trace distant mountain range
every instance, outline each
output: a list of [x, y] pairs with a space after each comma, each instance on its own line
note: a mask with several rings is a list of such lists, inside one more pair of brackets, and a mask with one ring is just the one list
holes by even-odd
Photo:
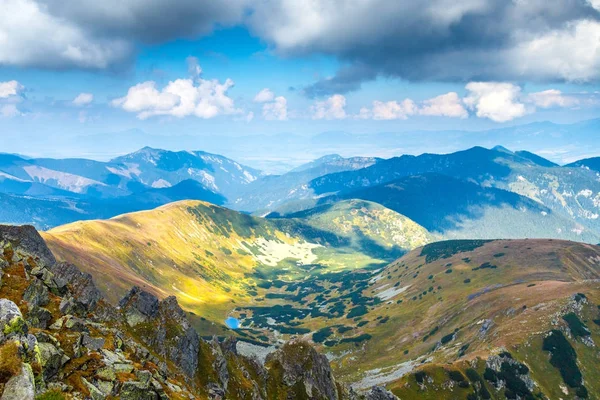
[[600, 118], [575, 123], [563, 124], [547, 122], [538, 122], [499, 128], [475, 131], [449, 130], [442, 128], [427, 130], [408, 130], [392, 132], [373, 132], [357, 133], [332, 131], [315, 134], [295, 134], [291, 133], [242, 135], [179, 134], [168, 132], [172, 136], [151, 134], [136, 129], [124, 131], [82, 135], [67, 135], [40, 140], [39, 135], [30, 140], [27, 132], [20, 132], [18, 136], [5, 138], [7, 146], [2, 147], [4, 151], [61, 158], [72, 155], [105, 160], [149, 146], [175, 151], [189, 149], [200, 149], [216, 154], [222, 154], [239, 162], [271, 173], [282, 174], [302, 164], [333, 153], [346, 157], [361, 156], [388, 158], [404, 154], [439, 153], [450, 153], [476, 146], [490, 148], [498, 144], [514, 149], [522, 149], [535, 153], [561, 165], [585, 158], [600, 155], [600, 144], [597, 139], [597, 134], [600, 130]]
[[0, 196], [4, 206], [0, 211], [0, 221], [8, 223], [31, 223], [42, 230], [78, 220], [110, 218], [123, 213], [150, 209], [178, 200], [200, 200], [261, 216], [289, 217], [301, 211], [343, 200], [361, 199], [380, 204], [412, 219], [440, 238], [515, 238], [536, 237], [559, 238], [596, 243], [600, 241], [600, 173], [595, 169], [600, 164], [597, 159], [585, 159], [563, 167], [528, 151], [511, 151], [499, 145], [491, 149], [476, 147], [448, 154], [427, 154], [389, 158], [325, 156], [280, 175], [267, 175], [222, 156], [198, 151], [170, 151], [148, 148], [105, 162], [80, 159], [33, 159], [7, 154], [0, 155]]

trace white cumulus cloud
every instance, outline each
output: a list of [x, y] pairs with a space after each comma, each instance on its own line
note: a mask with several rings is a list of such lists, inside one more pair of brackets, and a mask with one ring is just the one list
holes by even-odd
[[126, 95], [111, 102], [113, 106], [121, 108], [126, 111], [137, 113], [138, 118], [145, 119], [154, 116], [166, 115], [180, 118], [188, 116], [194, 116], [207, 119], [222, 115], [241, 114], [241, 110], [236, 108], [233, 99], [227, 95], [228, 90], [233, 87], [234, 83], [231, 79], [227, 79], [222, 83], [217, 80], [206, 80], [199, 76], [194, 79], [179, 79], [169, 82], [164, 88], [159, 90], [154, 81], [147, 81], [130, 87]]
[[418, 112], [418, 108], [415, 102], [410, 99], [406, 99], [400, 102], [394, 101], [381, 102], [383, 101], [374, 101], [372, 109], [372, 118], [378, 120], [385, 120], [406, 119]]
[[24, 88], [19, 82], [15, 80], [10, 80], [12, 81], [0, 82], [0, 98], [7, 98], [11, 96], [14, 96], [20, 93]]
[[262, 103], [267, 102], [273, 101], [275, 97], [275, 95], [273, 91], [272, 92], [269, 88], [265, 88], [258, 92], [254, 98], [254, 102]]
[[553, 89], [528, 94], [528, 100], [538, 107], [544, 108], [561, 107], [568, 107], [573, 106], [579, 103], [579, 101], [577, 98], [565, 95], [559, 90]]
[[433, 116], [442, 116], [456, 118], [468, 118], [468, 112], [463, 105], [459, 95], [455, 92], [450, 92], [424, 101], [419, 111], [420, 115]]
[[93, 101], [94, 97], [93, 94], [89, 93], [81, 93], [77, 96], [76, 96], [72, 102], [75, 106], [84, 106], [89, 104]]
[[346, 98], [342, 95], [336, 94], [323, 101], [317, 101], [311, 106], [312, 118], [315, 119], [343, 119], [347, 117], [345, 109], [346, 103]]
[[475, 111], [476, 115], [481, 118], [487, 118], [496, 122], [506, 122], [525, 115], [527, 112], [526, 106], [520, 101], [521, 89], [519, 86], [510, 83], [488, 82], [471, 82], [466, 85], [468, 95], [464, 99], [465, 104], [471, 109]]

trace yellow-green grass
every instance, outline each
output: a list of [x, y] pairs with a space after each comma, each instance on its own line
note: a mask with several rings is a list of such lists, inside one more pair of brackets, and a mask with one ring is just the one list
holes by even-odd
[[[213, 322], [221, 323], [229, 312], [237, 306], [256, 304], [256, 298], [264, 297], [265, 291], [256, 285], [260, 279], [255, 273], [260, 270], [263, 276], [273, 275], [280, 279], [294, 280], [325, 271], [338, 271], [374, 265], [384, 265], [386, 260], [363, 245], [355, 245], [354, 238], [347, 237], [334, 226], [328, 227], [323, 222], [313, 224], [295, 219], [285, 220], [256, 218], [200, 201], [182, 201], [153, 210], [127, 214], [109, 220], [81, 221], [56, 228], [42, 234], [51, 249], [58, 259], [70, 262], [93, 275], [97, 284], [111, 302], [116, 302], [134, 285], [140, 286], [162, 298], [175, 294], [184, 309]], [[363, 225], [357, 225], [354, 231], [383, 247], [387, 246], [407, 250], [412, 246], [421, 245], [430, 240], [425, 230], [399, 214], [379, 206], [371, 216], [368, 206], [360, 205]], [[394, 226], [397, 243], [386, 236], [385, 226]], [[408, 241], [404, 239], [414, 231], [419, 231], [419, 238]], [[378, 232], [362, 229], [376, 225], [380, 227]], [[405, 235], [401, 235], [402, 226], [410, 229]], [[211, 324], [203, 321], [205, 329]], [[323, 221], [328, 217], [319, 217]]]

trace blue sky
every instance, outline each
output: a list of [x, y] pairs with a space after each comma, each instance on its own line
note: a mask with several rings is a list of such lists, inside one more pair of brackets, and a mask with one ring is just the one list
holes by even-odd
[[[446, 0], [429, 0], [417, 9], [409, 1], [387, 2], [379, 0], [315, 2], [231, 0], [201, 8], [203, 2], [183, 1], [174, 4], [161, 0], [144, 10], [138, 0], [115, 1], [110, 11], [91, 1], [0, 0], [1, 7], [18, 15], [17, 22], [0, 21], [0, 33], [10, 40], [0, 44], [0, 122], [5, 143], [3, 151], [15, 151], [10, 144], [26, 137], [27, 141], [139, 130], [174, 141], [178, 135], [211, 135], [236, 136], [285, 133], [311, 135], [330, 130], [361, 133], [415, 130], [480, 130], [545, 120], [566, 123], [599, 117], [600, 18], [595, 0], [557, 1], [550, 17], [543, 4], [524, 6], [491, 0], [474, 0], [452, 8]], [[480, 32], [487, 20], [498, 25], [491, 31]]]

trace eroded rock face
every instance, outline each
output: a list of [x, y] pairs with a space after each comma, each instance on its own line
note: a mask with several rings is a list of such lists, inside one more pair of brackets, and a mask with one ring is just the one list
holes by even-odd
[[73, 298], [89, 311], [93, 311], [102, 297], [101, 293], [95, 286], [91, 275], [80, 271], [77, 267], [71, 264], [63, 262], [54, 264], [50, 267], [50, 271], [54, 276], [54, 280], [59, 287], [68, 285]]
[[119, 303], [119, 307], [124, 311], [129, 325], [134, 326], [140, 323], [145, 322], [157, 316], [159, 303], [158, 298], [136, 286], [134, 286]]
[[171, 296], [160, 302], [155, 296], [135, 286], [119, 303], [127, 319], [128, 324], [132, 326], [138, 326], [143, 340], [149, 346], [153, 348], [179, 366], [188, 377], [193, 377], [198, 365], [198, 355], [200, 338], [187, 319], [186, 315], [179, 305], [175, 297]]
[[287, 398], [306, 398], [312, 398], [334, 400], [341, 399], [337, 384], [332, 374], [331, 368], [326, 357], [320, 354], [311, 346], [307, 343], [302, 341], [292, 341], [287, 343], [279, 350], [267, 356], [265, 366], [271, 373], [270, 380], [282, 391], [287, 392]]
[[17, 254], [19, 253], [30, 256], [44, 265], [53, 265], [56, 261], [54, 256], [48, 248], [42, 238], [34, 227], [30, 225], [17, 226], [7, 225], [0, 225], [0, 243], [5, 245], [9, 243], [13, 248], [18, 249]]

